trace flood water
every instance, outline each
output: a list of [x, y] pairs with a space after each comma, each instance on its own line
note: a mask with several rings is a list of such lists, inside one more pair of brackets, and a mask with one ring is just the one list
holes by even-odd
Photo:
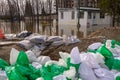
[[37, 23], [36, 21], [32, 23], [28, 21], [21, 21], [19, 25], [19, 22], [17, 22], [11, 23], [10, 21], [6, 21], [0, 20], [0, 29], [2, 29], [5, 34], [9, 34], [13, 33], [11, 34], [15, 33], [16, 34], [21, 32], [22, 31], [26, 31], [24, 30], [30, 31], [34, 33], [38, 33], [42, 35], [51, 35], [55, 36], [55, 35], [59, 36], [58, 35], [60, 36], [65, 35], [70, 36], [72, 35], [80, 37], [79, 33], [80, 35], [80, 33], [77, 29], [77, 27], [70, 25], [59, 25], [56, 21], [56, 20], [51, 21], [51, 25], [48, 21], [40, 21], [39, 24], [39, 28]]

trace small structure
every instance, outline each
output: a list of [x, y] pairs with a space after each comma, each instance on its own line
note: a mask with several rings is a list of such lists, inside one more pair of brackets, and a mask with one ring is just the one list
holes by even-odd
[[[78, 15], [78, 10], [75, 8], [59, 8], [58, 13], [58, 19], [59, 23], [58, 21], [59, 29], [59, 34], [63, 34], [62, 33], [69, 35], [72, 33], [73, 35], [77, 35], [77, 33], [75, 32], [79, 31], [77, 27], [78, 20], [78, 16], [80, 17], [80, 31], [83, 32], [85, 38], [89, 32], [90, 31], [92, 31], [96, 29], [97, 28], [106, 27], [111, 25], [111, 17], [106, 15], [103, 13], [101, 13], [99, 8], [85, 7], [80, 7], [80, 14]], [[68, 30], [69, 29], [71, 30]]]

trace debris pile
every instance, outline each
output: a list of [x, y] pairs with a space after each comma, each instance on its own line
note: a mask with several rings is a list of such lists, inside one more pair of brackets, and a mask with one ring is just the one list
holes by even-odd
[[17, 80], [15, 79], [22, 80], [119, 80], [120, 78], [120, 44], [118, 41], [114, 40], [107, 40], [104, 44], [99, 42], [91, 44], [92, 45], [88, 46], [88, 51], [86, 52], [79, 52], [79, 51], [78, 47], [74, 47], [71, 51], [70, 54], [65, 52], [59, 52], [60, 57], [59, 61], [51, 60], [49, 56], [41, 56], [35, 55], [37, 54], [30, 50], [29, 50], [25, 52], [21, 51], [20, 52], [15, 49], [12, 49], [10, 55], [10, 64], [9, 64], [5, 61], [1, 59], [0, 60], [0, 69], [1, 67], [0, 74], [0, 80], [8, 80], [6, 79], [13, 80]]
[[99, 29], [94, 32], [93, 32], [89, 35], [87, 36], [90, 38], [99, 38], [97, 37], [110, 39], [120, 40], [120, 34], [119, 36], [120, 32], [120, 27], [104, 27], [106, 28]]

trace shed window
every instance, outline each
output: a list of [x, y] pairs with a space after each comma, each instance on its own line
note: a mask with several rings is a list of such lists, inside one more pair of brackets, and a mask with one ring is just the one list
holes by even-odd
[[61, 19], [64, 19], [64, 14], [62, 10], [61, 15]]
[[100, 12], [100, 17], [101, 19], [105, 18], [105, 13]]

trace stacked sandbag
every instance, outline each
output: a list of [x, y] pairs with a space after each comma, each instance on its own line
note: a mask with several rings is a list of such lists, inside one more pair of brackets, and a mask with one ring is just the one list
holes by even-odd
[[[60, 57], [59, 61], [51, 60], [49, 56], [41, 56], [37, 57], [34, 52], [30, 51], [25, 52], [21, 51], [20, 52], [14, 49], [13, 48], [10, 55], [10, 61], [11, 65], [10, 65], [5, 61], [1, 59], [0, 60], [0, 67], [2, 71], [5, 71], [9, 80], [17, 80], [15, 79], [22, 80], [119, 80], [120, 78], [120, 62], [119, 55], [114, 55], [116, 53], [112, 53], [116, 50], [117, 53], [119, 54], [119, 51], [120, 43], [114, 40], [109, 40], [111, 41], [106, 41], [103, 45], [102, 43], [98, 44], [99, 43], [95, 44], [94, 43], [88, 47], [88, 52], [80, 52], [78, 48], [79, 47], [75, 47], [71, 50], [70, 54], [65, 52], [61, 52], [59, 53]], [[96, 45], [95, 47], [92, 45]], [[12, 53], [15, 52], [15, 54]], [[2, 77], [4, 77], [3, 75]]]

